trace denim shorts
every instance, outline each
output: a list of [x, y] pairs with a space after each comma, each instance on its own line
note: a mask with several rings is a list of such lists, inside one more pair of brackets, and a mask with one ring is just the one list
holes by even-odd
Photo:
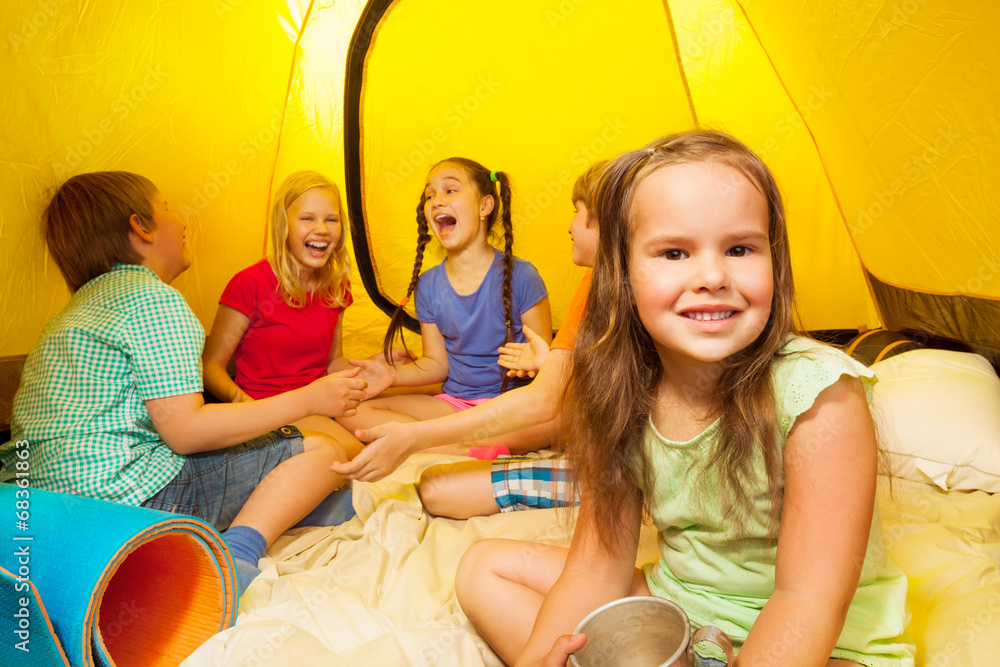
[[286, 460], [303, 452], [303, 436], [297, 427], [288, 425], [242, 444], [217, 450], [188, 455], [180, 472], [160, 491], [141, 504], [145, 507], [194, 516], [207, 522], [220, 531], [224, 531], [231, 523], [259, 483], [275, 468]]

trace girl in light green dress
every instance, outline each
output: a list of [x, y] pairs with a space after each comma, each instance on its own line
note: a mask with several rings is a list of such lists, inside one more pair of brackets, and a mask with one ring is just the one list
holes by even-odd
[[[584, 646], [586, 636], [570, 634], [583, 617], [604, 603], [626, 595], [656, 595], [678, 602], [695, 625], [714, 624], [728, 633], [738, 648], [736, 665], [912, 667], [914, 647], [906, 636], [906, 580], [883, 547], [875, 497], [879, 455], [869, 406], [873, 374], [838, 351], [794, 334], [791, 315], [793, 290], [783, 205], [772, 175], [759, 157], [732, 137], [718, 132], [692, 132], [663, 138], [619, 157], [607, 168], [598, 187], [596, 213], [602, 227], [588, 310], [579, 332], [566, 408], [567, 442], [581, 467], [582, 503], [570, 549], [486, 539], [469, 550], [460, 565], [456, 585], [462, 608], [506, 663], [520, 665], [565, 665], [568, 655]], [[660, 559], [638, 571], [634, 566], [644, 508], [658, 531]]]

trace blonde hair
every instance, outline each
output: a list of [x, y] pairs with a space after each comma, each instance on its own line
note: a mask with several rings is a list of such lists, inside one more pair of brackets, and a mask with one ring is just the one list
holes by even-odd
[[337, 307], [346, 305], [348, 293], [350, 262], [346, 247], [346, 215], [338, 187], [322, 174], [312, 171], [302, 171], [291, 174], [283, 181], [273, 198], [270, 217], [270, 250], [268, 260], [278, 280], [282, 297], [288, 305], [294, 308], [303, 308], [309, 300], [299, 280], [299, 270], [287, 244], [289, 232], [288, 209], [296, 199], [307, 191], [316, 188], [330, 190], [336, 200], [340, 214], [341, 232], [338, 241], [326, 263], [316, 272], [314, 294], [328, 306]]
[[587, 225], [592, 226], [596, 221], [594, 213], [597, 184], [606, 167], [610, 164], [610, 160], [605, 159], [594, 162], [579, 176], [574, 184], [572, 195], [572, 202], [582, 202], [586, 208], [588, 213]]
[[114, 264], [141, 264], [142, 258], [132, 246], [130, 238], [131, 228], [129, 221], [131, 215], [136, 214], [149, 229], [154, 229], [152, 197], [158, 191], [151, 181], [134, 173], [117, 171], [85, 173], [70, 178], [56, 191], [43, 214], [42, 229], [46, 244], [72, 293], [94, 278], [110, 271]]

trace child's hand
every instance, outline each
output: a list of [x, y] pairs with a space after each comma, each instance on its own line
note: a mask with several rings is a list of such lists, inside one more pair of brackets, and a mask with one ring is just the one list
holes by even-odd
[[319, 397], [317, 414], [333, 417], [353, 416], [356, 412], [358, 406], [365, 396], [366, 381], [359, 377], [359, 369], [351, 369], [322, 377], [313, 382], [309, 387], [317, 387], [322, 392]]
[[586, 644], [586, 635], [582, 633], [571, 635], [563, 635], [557, 638], [550, 652], [536, 664], [540, 667], [565, 667], [568, 663], [569, 655], [581, 649]]
[[541, 367], [549, 351], [549, 347], [546, 341], [525, 325], [522, 329], [527, 339], [527, 343], [509, 343], [497, 349], [500, 355], [497, 363], [508, 370], [507, 375], [511, 377], [522, 377], [527, 376], [533, 378]]
[[365, 430], [360, 429], [355, 432], [356, 437], [363, 442], [370, 443], [350, 461], [345, 463], [337, 462], [330, 467], [331, 471], [347, 478], [365, 482], [375, 482], [392, 473], [406, 459], [410, 452], [410, 446], [405, 435], [406, 431], [403, 424], [393, 422], [381, 425]]
[[369, 359], [356, 360], [352, 359], [349, 363], [359, 368], [357, 377], [367, 382], [367, 387], [363, 400], [367, 400], [375, 397], [394, 384], [395, 374], [393, 368], [383, 363]]

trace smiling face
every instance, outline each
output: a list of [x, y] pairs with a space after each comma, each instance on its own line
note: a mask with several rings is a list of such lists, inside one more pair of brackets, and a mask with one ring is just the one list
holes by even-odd
[[326, 264], [338, 243], [342, 232], [338, 199], [333, 191], [326, 188], [311, 188], [295, 199], [287, 209], [288, 228], [287, 247], [299, 270], [300, 278], [306, 279]]
[[482, 220], [493, 210], [493, 199], [491, 195], [481, 196], [463, 166], [445, 162], [438, 165], [429, 173], [424, 193], [424, 214], [433, 233], [447, 253], [461, 250], [476, 244], [486, 244], [487, 224]]
[[572, 240], [572, 260], [577, 266], [594, 267], [598, 238], [598, 228], [596, 223], [589, 225], [589, 213], [583, 201], [574, 201], [575, 213], [568, 230]]
[[741, 172], [725, 164], [709, 161], [669, 165], [654, 172], [638, 185], [633, 202], [631, 255], [629, 273], [639, 317], [652, 338], [665, 369], [675, 365], [689, 365], [691, 361], [714, 364], [747, 347], [762, 333], [769, 318], [773, 294], [772, 262], [768, 234], [768, 205], [763, 195]]

